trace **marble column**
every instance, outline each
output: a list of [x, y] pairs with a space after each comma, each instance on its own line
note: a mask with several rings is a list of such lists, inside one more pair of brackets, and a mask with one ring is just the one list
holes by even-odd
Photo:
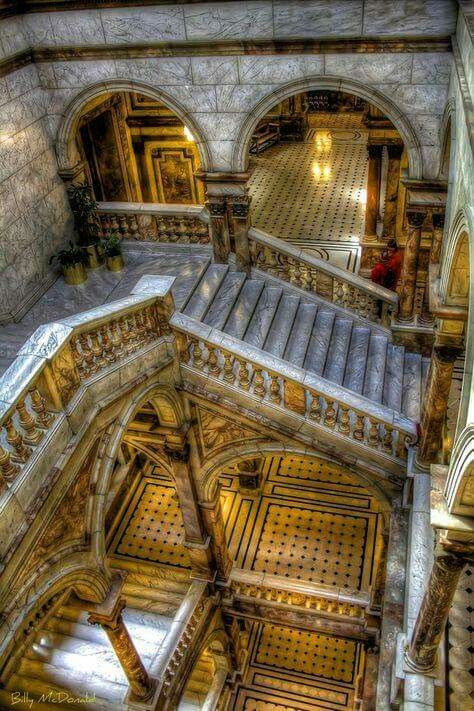
[[133, 698], [142, 701], [150, 699], [153, 695], [155, 687], [153, 681], [149, 675], [135, 647], [122, 618], [122, 612], [126, 604], [125, 599], [120, 595], [121, 581], [113, 587], [109, 596], [105, 601], [89, 614], [88, 620], [91, 624], [101, 626], [109, 639], [119, 662], [129, 682]]
[[215, 578], [215, 566], [212, 556], [209, 536], [207, 535], [199, 507], [191, 465], [191, 445], [188, 436], [181, 431], [176, 430], [166, 435], [165, 452], [170, 460], [185, 531], [185, 543], [191, 562], [192, 576], [209, 581]]
[[209, 196], [205, 204], [210, 216], [210, 235], [215, 261], [219, 263], [227, 263], [229, 258], [230, 250], [230, 242], [228, 225], [226, 196]]
[[220, 500], [219, 489], [213, 502], [203, 502], [200, 504], [203, 517], [207, 530], [211, 538], [211, 547], [217, 568], [217, 576], [219, 580], [226, 580], [232, 567], [232, 560], [229, 554], [225, 533], [225, 528]]
[[440, 262], [441, 250], [443, 238], [445, 218], [444, 213], [433, 213], [432, 218], [433, 225], [432, 242], [430, 253], [430, 264], [437, 264]]
[[367, 188], [366, 206], [365, 227], [365, 240], [376, 239], [377, 220], [379, 212], [380, 179], [381, 173], [381, 164], [383, 145], [379, 144], [368, 144], [367, 148], [369, 160], [368, 165]]
[[250, 275], [251, 264], [250, 255], [248, 232], [250, 225], [249, 212], [250, 214], [250, 200], [249, 196], [240, 195], [230, 198], [229, 202], [231, 226], [231, 230], [234, 239], [236, 262], [236, 266], [238, 270]]
[[407, 214], [407, 221], [408, 225], [403, 265], [401, 277], [401, 287], [399, 299], [399, 308], [398, 321], [409, 322], [414, 320], [414, 311], [415, 291], [417, 276], [418, 259], [420, 246], [422, 226], [427, 213], [416, 211], [409, 211]]
[[428, 672], [434, 669], [436, 662], [438, 648], [446, 625], [448, 615], [460, 576], [468, 560], [457, 553], [447, 553], [443, 550], [436, 553], [427, 587], [421, 605], [414, 628], [410, 645], [404, 656], [408, 666], [416, 671], [423, 672]]
[[417, 462], [422, 465], [434, 462], [441, 447], [442, 439], [442, 431], [446, 416], [454, 364], [460, 353], [460, 348], [446, 345], [435, 345], [433, 349], [423, 401], [420, 427], [421, 433], [417, 456]]
[[403, 150], [403, 144], [396, 143], [387, 145], [388, 159], [388, 164], [386, 185], [385, 204], [383, 223], [383, 231], [382, 236], [386, 239], [395, 239], [396, 224], [397, 216], [400, 175], [400, 167], [401, 157]]
[[213, 711], [216, 709], [228, 675], [228, 668], [227, 659], [224, 657], [218, 657], [214, 656], [215, 666], [215, 670], [209, 690], [201, 707], [201, 711]]

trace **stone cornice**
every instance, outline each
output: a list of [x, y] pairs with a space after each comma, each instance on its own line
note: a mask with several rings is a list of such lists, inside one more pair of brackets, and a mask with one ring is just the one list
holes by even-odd
[[0, 78], [31, 62], [49, 62], [62, 61], [149, 58], [189, 56], [279, 55], [293, 54], [402, 53], [450, 52], [452, 48], [451, 37], [440, 37], [382, 38], [369, 38], [305, 39], [241, 41], [237, 40], [190, 42], [177, 42], [115, 46], [109, 45], [49, 47], [32, 49], [19, 53], [0, 62]]

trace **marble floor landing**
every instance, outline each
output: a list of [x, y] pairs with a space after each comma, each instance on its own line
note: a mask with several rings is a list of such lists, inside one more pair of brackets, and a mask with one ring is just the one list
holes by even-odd
[[329, 114], [323, 113], [310, 116], [310, 126], [304, 142], [280, 144], [272, 147], [250, 161], [251, 176], [249, 186], [252, 202], [252, 218], [254, 226], [307, 250], [316, 257], [329, 261], [337, 266], [357, 272], [359, 256], [359, 242], [363, 232], [365, 216], [365, 195], [367, 175], [367, 131], [362, 127], [361, 114]]

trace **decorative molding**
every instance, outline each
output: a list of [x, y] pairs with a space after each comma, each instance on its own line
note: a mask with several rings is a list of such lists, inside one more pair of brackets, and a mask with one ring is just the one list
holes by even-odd
[[235, 443], [239, 441], [244, 441], [260, 439], [263, 437], [260, 434], [224, 416], [220, 413], [218, 414], [199, 405], [197, 409], [202, 446], [204, 451], [208, 452], [230, 443]]

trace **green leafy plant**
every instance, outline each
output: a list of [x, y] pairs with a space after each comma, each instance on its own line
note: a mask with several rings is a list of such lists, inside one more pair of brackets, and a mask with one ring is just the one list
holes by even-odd
[[122, 255], [122, 250], [121, 246], [120, 241], [117, 237], [113, 236], [102, 242], [102, 248], [104, 253], [106, 257], [114, 257]]
[[99, 241], [100, 231], [96, 213], [98, 206], [93, 194], [92, 187], [85, 183], [81, 184], [74, 184], [68, 187], [68, 195], [71, 209], [73, 213], [74, 217], [75, 228], [77, 232], [80, 246], [88, 246], [96, 244]]
[[56, 259], [61, 266], [66, 267], [74, 266], [78, 264], [82, 264], [85, 265], [87, 261], [87, 256], [84, 250], [81, 247], [75, 246], [70, 240], [69, 245], [69, 249], [60, 250], [57, 254], [52, 256], [49, 261], [50, 265]]

